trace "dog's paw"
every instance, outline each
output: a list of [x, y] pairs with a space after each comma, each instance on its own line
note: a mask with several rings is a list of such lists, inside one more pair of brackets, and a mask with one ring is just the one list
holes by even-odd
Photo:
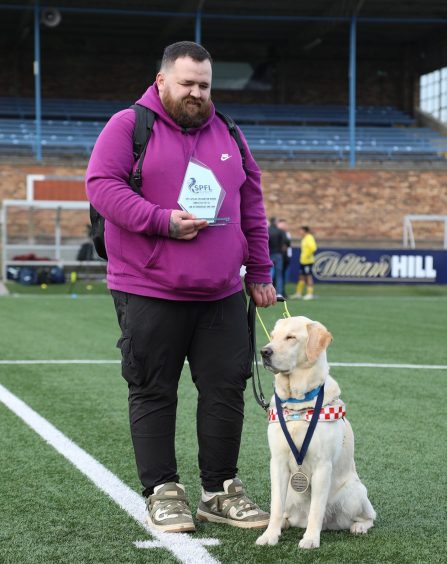
[[368, 530], [372, 525], [371, 521], [365, 521], [361, 522], [356, 522], [352, 524], [350, 528], [350, 532], [354, 534], [366, 534]]
[[299, 548], [304, 549], [306, 549], [319, 548], [320, 544], [320, 539], [318, 538], [302, 538], [299, 542]]
[[264, 545], [268, 545], [273, 546], [277, 544], [279, 539], [279, 534], [274, 533], [267, 530], [256, 540], [256, 544], [261, 546]]

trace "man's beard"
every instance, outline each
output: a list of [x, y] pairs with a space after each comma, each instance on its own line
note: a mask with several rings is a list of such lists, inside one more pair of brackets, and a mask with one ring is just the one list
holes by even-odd
[[204, 102], [189, 96], [180, 100], [174, 100], [168, 90], [165, 90], [162, 100], [163, 105], [170, 117], [179, 125], [184, 128], [195, 128], [199, 127], [207, 120], [211, 113], [211, 99]]

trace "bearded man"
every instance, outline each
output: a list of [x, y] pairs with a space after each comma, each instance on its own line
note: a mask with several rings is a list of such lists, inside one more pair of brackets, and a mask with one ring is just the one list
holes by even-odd
[[250, 371], [250, 350], [245, 295], [240, 274], [241, 265], [246, 265], [245, 288], [258, 307], [266, 307], [276, 302], [275, 291], [271, 283], [267, 225], [261, 190], [260, 172], [240, 131], [245, 153], [244, 164], [238, 146], [227, 125], [216, 113], [211, 99], [212, 59], [208, 51], [196, 43], [184, 41], [166, 47], [155, 82], [137, 103], [150, 109], [156, 116], [143, 164], [141, 195], [129, 188], [129, 175], [135, 167], [132, 140], [136, 114], [129, 108], [112, 116], [97, 140], [87, 169], [86, 186], [89, 201], [105, 219], [105, 240], [108, 258], [107, 283], [113, 297], [121, 333], [118, 345], [122, 354], [122, 375], [128, 383], [130, 427], [137, 467], [148, 509], [148, 524], [157, 530], [171, 532], [195, 531], [195, 525], [177, 469], [175, 450], [175, 433], [178, 383], [186, 358], [198, 393], [197, 414], [198, 458], [203, 495], [197, 513], [197, 519], [246, 528], [267, 527], [269, 516], [249, 499], [237, 474], [237, 465], [243, 421], [245, 387]]

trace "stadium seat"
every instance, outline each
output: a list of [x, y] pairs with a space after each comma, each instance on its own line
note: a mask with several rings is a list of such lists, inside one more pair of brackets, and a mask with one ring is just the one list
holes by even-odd
[[[239, 123], [251, 123], [255, 124], [270, 123], [308, 124], [348, 124], [348, 107], [340, 105], [299, 105], [253, 104], [217, 103], [221, 111], [230, 115]], [[106, 120], [113, 114], [129, 106], [133, 102], [123, 101], [56, 99], [44, 98], [42, 102], [42, 114], [43, 118], [76, 119], [81, 118], [85, 120], [95, 119]], [[413, 118], [396, 108], [387, 106], [359, 107], [356, 112], [356, 120], [359, 125], [410, 125], [415, 124]], [[6, 97], [0, 97], [0, 117], [11, 118], [32, 118], [35, 113], [34, 98]]]
[[[346, 160], [349, 156], [350, 147], [348, 127], [340, 125], [306, 125], [256, 124], [242, 123], [240, 126], [246, 137], [251, 150], [257, 158], [274, 159]], [[447, 150], [447, 139], [429, 128], [411, 127], [360, 126], [356, 128], [356, 147], [358, 158], [366, 160], [443, 160]], [[71, 119], [43, 119], [41, 129], [43, 154], [52, 154], [88, 156], [106, 121]], [[32, 154], [35, 143], [35, 124], [33, 119], [7, 118], [0, 118], [0, 151], [5, 154]]]

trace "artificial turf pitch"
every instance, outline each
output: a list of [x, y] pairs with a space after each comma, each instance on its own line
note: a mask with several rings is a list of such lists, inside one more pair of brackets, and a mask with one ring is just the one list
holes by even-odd
[[[446, 489], [445, 406], [447, 369], [334, 366], [330, 371], [339, 383], [355, 435], [357, 469], [378, 515], [375, 527], [365, 536], [356, 537], [347, 532], [322, 532], [321, 549], [300, 552], [296, 544], [304, 531], [296, 529], [285, 531], [276, 547], [259, 547], [254, 544], [259, 532], [199, 523], [195, 536], [220, 539], [220, 546], [206, 547], [209, 554], [222, 563], [354, 562], [438, 563], [446, 560]], [[139, 525], [0, 402], [0, 563], [99, 563], [176, 562], [171, 553], [163, 548], [138, 549], [133, 542], [151, 538]], [[335, 338], [328, 351], [329, 362], [344, 363], [447, 365], [445, 350], [447, 331], [447, 290], [439, 287], [372, 288], [319, 286], [314, 302], [287, 302], [292, 315], [302, 314], [325, 323]], [[0, 364], [0, 383], [26, 403], [136, 491], [140, 491], [128, 429], [126, 383], [121, 379], [119, 364], [4, 364]], [[31, 360], [120, 360], [115, 344], [119, 335], [111, 299], [106, 295], [52, 295], [42, 294], [0, 298], [0, 361]], [[246, 394], [246, 416], [238, 471], [250, 495], [266, 510], [270, 505], [269, 462], [265, 414], [254, 401], [249, 381]], [[186, 365], [180, 383], [177, 428], [177, 455], [180, 474], [194, 509], [200, 496], [195, 428], [196, 392]], [[260, 311], [264, 322], [270, 330], [283, 312], [282, 305]], [[271, 375], [260, 370], [265, 392], [271, 394]], [[267, 340], [258, 326], [258, 349]]]

